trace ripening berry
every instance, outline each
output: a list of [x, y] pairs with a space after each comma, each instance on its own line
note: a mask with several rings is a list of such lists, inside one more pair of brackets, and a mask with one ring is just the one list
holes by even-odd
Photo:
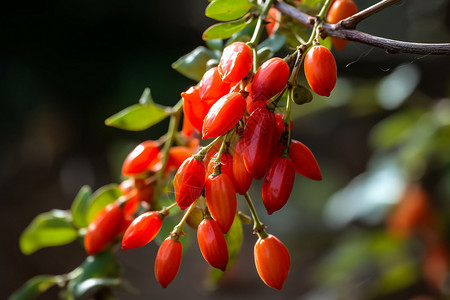
[[[183, 109], [184, 117], [188, 119], [193, 126], [198, 130], [201, 131], [203, 123], [204, 114], [203, 113], [203, 104], [200, 97], [199, 88], [195, 86], [191, 86], [187, 91], [181, 93], [181, 97], [183, 98]], [[206, 115], [207, 111], [205, 114]]]
[[122, 250], [132, 249], [144, 246], [155, 238], [161, 228], [162, 224], [162, 219], [159, 214], [155, 211], [151, 211], [142, 214], [133, 221], [127, 229], [124, 234], [122, 241]]
[[255, 265], [258, 273], [264, 283], [273, 288], [281, 290], [289, 272], [290, 264], [290, 256], [288, 250], [282, 242], [270, 233], [266, 238], [263, 239], [259, 238], [254, 247], [254, 253]]
[[236, 213], [237, 206], [236, 193], [232, 181], [227, 174], [221, 173], [217, 175], [212, 174], [207, 177], [205, 187], [205, 196], [208, 208], [212, 216], [219, 226], [224, 234], [228, 232], [234, 220]]
[[295, 174], [295, 170], [291, 159], [284, 157], [276, 157], [271, 161], [264, 179], [262, 190], [262, 197], [263, 203], [269, 215], [283, 207], [286, 203], [291, 193], [294, 184]]
[[273, 146], [276, 142], [276, 122], [274, 114], [265, 107], [260, 107], [251, 114], [247, 121], [244, 131], [244, 142], [246, 146], [243, 157], [245, 165], [248, 171], [254, 178], [259, 179], [264, 177], [267, 166], [273, 155]]
[[269, 36], [270, 36], [277, 31], [280, 25], [282, 15], [280, 11], [273, 7], [271, 7], [268, 12], [266, 20], [267, 22], [265, 25], [266, 30]]
[[204, 119], [202, 131], [202, 139], [214, 138], [223, 135], [233, 128], [244, 115], [246, 107], [246, 101], [240, 93], [229, 93], [221, 98], [212, 106]]
[[199, 92], [202, 101], [207, 102], [211, 101], [215, 102], [230, 91], [230, 84], [223, 82], [219, 74], [218, 68], [214, 67], [207, 71], [202, 78]]
[[197, 232], [197, 236], [199, 247], [204, 258], [212, 267], [225, 271], [228, 263], [228, 249], [226, 241], [220, 227], [215, 220], [211, 219], [204, 219], [198, 227]]
[[[330, 6], [326, 17], [326, 21], [331, 24], [335, 24], [344, 19], [353, 15], [357, 13], [357, 7], [353, 0], [335, 0]], [[340, 38], [331, 37], [332, 43], [336, 50], [340, 51], [343, 50], [348, 42], [347, 40], [339, 39]]]
[[206, 170], [203, 161], [196, 159], [192, 156], [185, 160], [178, 170], [175, 176], [174, 181], [175, 198], [179, 207], [183, 210], [190, 206], [201, 194], [205, 183], [205, 176]]
[[159, 249], [155, 260], [155, 264], [154, 268], [155, 276], [157, 280], [164, 289], [173, 281], [176, 276], [179, 269], [181, 263], [182, 253], [182, 246], [179, 241], [175, 241], [169, 236], [164, 240]]
[[252, 91], [253, 101], [267, 100], [271, 98], [281, 92], [285, 86], [289, 78], [289, 67], [285, 61], [280, 58], [276, 57], [268, 60], [258, 69], [253, 78], [251, 87]]
[[157, 142], [151, 140], [140, 143], [135, 149], [130, 152], [124, 161], [122, 168], [122, 174], [126, 176], [135, 175], [146, 171], [149, 165], [158, 155], [159, 151], [159, 147]]
[[[232, 166], [233, 161], [233, 157], [231, 154], [227, 153], [223, 153], [221, 154], [220, 165], [220, 169], [221, 173], [224, 173], [228, 175], [228, 176], [232, 181], [234, 187], [234, 180]], [[217, 152], [210, 160], [207, 167], [206, 174], [206, 178], [213, 173], [215, 167], [217, 163], [216, 162], [218, 156]]]
[[318, 45], [312, 47], [307, 53], [304, 62], [304, 68], [305, 76], [312, 90], [317, 94], [323, 96], [329, 97], [331, 92], [336, 84], [337, 72], [337, 68], [335, 60], [333, 55], [328, 48]]
[[253, 54], [251, 48], [247, 44], [240, 42], [235, 42], [226, 47], [223, 52], [220, 62], [218, 66], [218, 71], [223, 82], [232, 84], [240, 81], [245, 78], [251, 69], [253, 62]]
[[94, 255], [104, 250], [107, 245], [113, 240], [115, 236], [119, 234], [119, 230], [121, 230], [122, 223], [124, 219], [124, 214], [122, 208], [116, 203], [111, 203], [102, 209], [94, 218], [89, 225], [84, 240], [85, 249], [89, 255]]
[[246, 193], [250, 187], [252, 183], [253, 179], [252, 175], [248, 172], [245, 166], [243, 158], [243, 154], [246, 148], [244, 138], [240, 138], [237, 142], [234, 149], [233, 156], [232, 169], [236, 192], [242, 195]]
[[322, 178], [320, 168], [313, 154], [309, 148], [308, 148], [302, 143], [296, 140], [292, 140], [289, 149], [289, 156], [292, 160], [296, 173], [297, 173], [311, 179], [319, 181], [323, 179]]

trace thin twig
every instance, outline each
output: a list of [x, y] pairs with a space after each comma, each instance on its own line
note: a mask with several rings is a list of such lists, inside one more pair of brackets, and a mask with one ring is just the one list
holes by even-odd
[[[427, 55], [450, 55], [450, 43], [439, 43], [435, 44], [423, 43], [417, 43], [394, 40], [375, 36], [352, 29], [344, 29], [341, 23], [333, 24], [324, 23], [322, 33], [326, 36], [330, 36], [340, 38], [365, 44], [380, 48], [385, 50], [389, 53], [405, 53]], [[296, 8], [278, 0], [277, 0], [275, 6], [278, 10], [302, 24], [310, 28], [314, 27], [314, 17], [311, 16], [300, 11]], [[372, 14], [371, 9], [378, 11], [383, 8], [387, 7], [386, 5], [397, 0], [393, 0], [382, 4], [381, 8], [375, 5], [365, 10], [365, 16], [364, 18]]]
[[340, 22], [344, 28], [349, 29], [354, 29], [357, 25], [359, 23], [366, 18], [388, 7], [401, 1], [403, 0], [383, 0], [379, 2], [353, 15], [345, 19]]

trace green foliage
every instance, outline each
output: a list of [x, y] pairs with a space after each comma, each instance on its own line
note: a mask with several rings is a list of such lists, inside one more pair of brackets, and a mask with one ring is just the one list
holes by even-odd
[[[202, 46], [199, 46], [189, 53], [181, 57], [176, 61], [172, 65], [173, 70], [174, 69], [183, 75], [191, 79], [196, 81], [200, 81], [203, 75], [206, 71], [207, 66], [207, 62], [211, 59], [219, 58], [212, 51]], [[219, 48], [221, 47], [217, 40], [210, 40], [208, 44], [209, 48], [213, 46]]]
[[56, 277], [49, 275], [40, 275], [34, 277], [30, 279], [18, 290], [12, 294], [9, 298], [9, 300], [28, 300], [35, 299], [38, 295], [43, 293], [57, 283]]
[[57, 210], [56, 209], [45, 213], [40, 214], [33, 219], [29, 226], [25, 229], [20, 238], [19, 244], [22, 252], [27, 255], [31, 254], [40, 249], [45, 247], [65, 245], [74, 241], [78, 236], [77, 230], [73, 227], [71, 215], [69, 211]]
[[73, 224], [79, 228], [87, 227], [89, 223], [88, 223], [86, 219], [86, 215], [89, 205], [91, 197], [92, 191], [89, 186], [83, 186], [79, 191], [73, 202], [71, 207], [71, 211], [73, 222]]
[[93, 219], [98, 212], [107, 205], [117, 200], [122, 194], [117, 184], [109, 184], [100, 188], [93, 193], [89, 202], [89, 207], [87, 211], [86, 219], [88, 225]]
[[208, 6], [205, 11], [205, 15], [216, 20], [221, 21], [229, 21], [234, 20], [243, 16], [249, 11], [252, 5], [248, 0], [213, 0]]
[[247, 25], [246, 18], [242, 18], [235, 21], [224, 23], [219, 23], [211, 26], [207, 29], [205, 31], [203, 34], [203, 39], [205, 40], [220, 39], [225, 39], [230, 37], [234, 34], [238, 32], [242, 29]]

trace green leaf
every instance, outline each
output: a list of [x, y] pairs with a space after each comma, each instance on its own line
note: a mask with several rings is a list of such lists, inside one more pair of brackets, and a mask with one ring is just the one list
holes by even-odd
[[224, 45], [223, 40], [219, 39], [214, 39], [216, 40], [207, 40], [206, 42], [206, 46], [207, 44], [208, 48], [212, 50], [216, 50], [222, 52], [223, 48]]
[[320, 36], [319, 38], [319, 44], [329, 49], [330, 51], [332, 47], [332, 45], [331, 38], [329, 37], [324, 38], [326, 39], [322, 39]]
[[110, 117], [105, 120], [105, 124], [109, 126], [131, 131], [141, 131], [147, 129], [160, 122], [170, 115], [169, 109], [153, 103], [147, 104], [135, 104], [126, 108]]
[[55, 276], [47, 275], [40, 275], [34, 277], [30, 279], [15, 292], [9, 297], [9, 300], [24, 300], [33, 299], [50, 288], [57, 283]]
[[140, 98], [139, 100], [139, 104], [144, 105], [150, 104], [154, 104], [155, 103], [151, 94], [151, 90], [148, 87], [144, 89], [143, 93]]
[[75, 287], [74, 291], [74, 295], [76, 298], [80, 298], [92, 290], [92, 289], [104, 287], [110, 287], [118, 289], [125, 291], [129, 293], [136, 294], [139, 292], [134, 288], [126, 281], [120, 278], [91, 278], [82, 282]]
[[117, 200], [122, 194], [117, 184], [110, 184], [102, 187], [95, 191], [91, 198], [88, 209], [86, 217], [86, 222], [89, 224], [98, 212], [107, 205]]
[[216, 24], [208, 28], [203, 34], [203, 39], [205, 40], [218, 39], [225, 39], [230, 37], [235, 33], [239, 31], [245, 27], [246, 23], [245, 19], [239, 19], [239, 20], [226, 23], [222, 23]]
[[90, 201], [90, 199], [92, 192], [91, 188], [88, 186], [82, 186], [74, 200], [71, 207], [71, 211], [74, 225], [81, 228], [89, 226], [86, 220], [86, 215]]
[[206, 16], [214, 19], [220, 21], [229, 21], [234, 20], [243, 16], [248, 12], [252, 5], [248, 0], [216, 0], [211, 2], [206, 9], [205, 14]]
[[207, 62], [208, 60], [217, 58], [214, 53], [214, 52], [202, 46], [199, 46], [189, 53], [183, 56], [176, 61], [172, 64], [172, 68], [174, 69], [183, 75], [191, 79], [196, 81], [200, 81], [203, 75], [206, 71]]
[[278, 51], [282, 49], [286, 41], [286, 35], [278, 32], [276, 32], [273, 34], [261, 43], [258, 45], [258, 49], [261, 49], [267, 47], [271, 49], [272, 53], [276, 53]]
[[243, 42], [245, 43], [250, 41], [257, 24], [257, 20], [254, 20], [250, 19], [245, 27], [232, 35], [226, 42], [226, 46], [227, 46], [235, 42]]
[[70, 212], [61, 210], [53, 210], [42, 214], [41, 214], [34, 218], [30, 225], [25, 229], [20, 238], [19, 244], [22, 252], [27, 255], [31, 254], [40, 249], [45, 247], [65, 245], [72, 242], [77, 238], [78, 234], [77, 230], [73, 227]]

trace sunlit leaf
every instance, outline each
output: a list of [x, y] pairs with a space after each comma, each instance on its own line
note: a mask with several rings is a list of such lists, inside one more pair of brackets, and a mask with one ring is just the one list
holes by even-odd
[[15, 292], [10, 296], [9, 300], [23, 300], [34, 299], [40, 294], [44, 292], [57, 283], [55, 276], [47, 275], [40, 275], [34, 277], [30, 279]]
[[72, 204], [71, 209], [72, 216], [74, 225], [80, 228], [82, 228], [88, 226], [88, 224], [86, 220], [86, 216], [88, 208], [90, 201], [90, 197], [92, 192], [90, 187], [88, 186], [83, 186], [79, 191]]
[[329, 49], [330, 51], [332, 47], [332, 45], [331, 38], [329, 37], [324, 38], [326, 39], [322, 39], [320, 36], [319, 38], [319, 44]]
[[220, 51], [220, 53], [223, 49], [224, 43], [223, 45], [223, 40], [219, 39], [215, 39], [217, 40], [208, 40], [206, 41], [206, 45], [207, 45], [209, 49], [214, 50]]
[[105, 124], [109, 126], [131, 131], [139, 131], [147, 129], [160, 122], [170, 115], [168, 109], [155, 104], [135, 104], [128, 107], [110, 117], [105, 120]]
[[19, 242], [21, 251], [27, 255], [45, 247], [65, 245], [72, 242], [77, 238], [78, 234], [77, 230], [73, 227], [70, 212], [61, 210], [53, 210], [36, 216], [22, 234]]
[[122, 194], [117, 184], [110, 184], [102, 187], [95, 191], [91, 197], [88, 210], [87, 209], [86, 222], [89, 224], [97, 213], [103, 208], [107, 205], [117, 200]]
[[239, 20], [226, 23], [222, 23], [216, 24], [208, 28], [203, 34], [203, 39], [205, 40], [218, 39], [225, 39], [230, 37], [235, 33], [239, 31], [245, 27], [246, 23], [245, 19], [241, 19]]
[[227, 46], [235, 42], [245, 42], [243, 43], [249, 42], [251, 38], [256, 27], [257, 20], [251, 20], [247, 22], [248, 24], [242, 29], [232, 35], [226, 42], [226, 46]]
[[117, 289], [133, 294], [137, 294], [139, 292], [134, 288], [126, 281], [120, 278], [90, 278], [77, 285], [74, 291], [74, 295], [77, 299], [89, 293], [93, 290], [98, 289], [103, 287], [107, 287]]
[[[205, 48], [207, 47], [199, 46], [189, 53], [181, 57], [176, 61], [172, 65], [173, 70], [174, 69], [183, 75], [191, 79], [196, 81], [200, 81], [203, 75], [206, 71], [207, 62], [211, 59], [217, 58], [212, 50]], [[216, 44], [216, 40], [212, 40], [210, 45]]]
[[205, 15], [216, 20], [221, 21], [229, 21], [234, 20], [243, 16], [248, 12], [252, 5], [248, 0], [215, 0], [209, 4], [205, 11]]

